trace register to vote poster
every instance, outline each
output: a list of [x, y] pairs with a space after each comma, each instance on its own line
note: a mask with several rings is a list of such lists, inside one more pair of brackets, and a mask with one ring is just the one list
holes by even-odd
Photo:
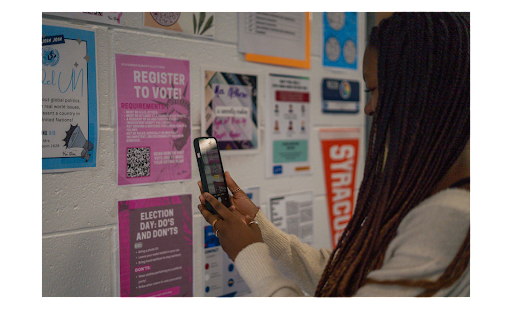
[[168, 297], [173, 296], [184, 297], [193, 296], [193, 262], [191, 194], [124, 201], [118, 201], [119, 231], [120, 270], [121, 297], [154, 296]]
[[116, 54], [117, 111], [118, 173], [118, 185], [137, 185], [158, 182], [177, 181], [191, 178], [191, 148], [190, 91], [190, 73], [188, 60], [143, 56]]

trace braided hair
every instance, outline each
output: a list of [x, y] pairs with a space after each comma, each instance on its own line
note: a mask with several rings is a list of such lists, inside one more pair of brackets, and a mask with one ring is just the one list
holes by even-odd
[[441, 277], [436, 282], [407, 280], [378, 282], [367, 279], [368, 272], [381, 268], [386, 248], [397, 233], [398, 226], [407, 213], [433, 193], [435, 187], [461, 154], [469, 140], [470, 130], [470, 80], [469, 21], [459, 13], [395, 13], [372, 30], [369, 46], [378, 51], [378, 101], [371, 129], [363, 179], [357, 199], [354, 215], [333, 251], [318, 285], [315, 296], [353, 296], [361, 286], [367, 283], [393, 284], [423, 287], [425, 292], [420, 296], [431, 296], [440, 289], [450, 285], [458, 279], [469, 265], [469, 232], [457, 255]]

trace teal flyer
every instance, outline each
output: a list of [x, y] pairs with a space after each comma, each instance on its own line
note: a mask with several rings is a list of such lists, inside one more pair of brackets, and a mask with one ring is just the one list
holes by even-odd
[[283, 141], [274, 141], [273, 145], [274, 147], [273, 160], [274, 164], [294, 162], [302, 162], [308, 160], [308, 140], [285, 140]]

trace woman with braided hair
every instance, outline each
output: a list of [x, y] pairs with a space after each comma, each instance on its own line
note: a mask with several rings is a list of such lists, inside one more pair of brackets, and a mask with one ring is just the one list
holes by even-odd
[[[228, 210], [207, 193], [201, 195], [199, 208], [206, 221], [213, 225], [221, 244], [254, 294], [260, 296], [300, 296], [305, 294], [319, 296], [469, 296], [470, 287], [469, 274], [469, 135], [470, 129], [469, 90], [469, 21], [461, 15], [448, 13], [395, 13], [372, 30], [363, 61], [363, 75], [370, 98], [364, 111], [373, 118], [363, 180], [361, 184], [353, 217], [333, 250], [316, 249], [300, 242], [297, 237], [283, 233], [265, 218], [226, 172], [226, 181], [233, 195], [233, 206]], [[218, 211], [218, 215], [210, 214], [204, 207], [206, 199]]]

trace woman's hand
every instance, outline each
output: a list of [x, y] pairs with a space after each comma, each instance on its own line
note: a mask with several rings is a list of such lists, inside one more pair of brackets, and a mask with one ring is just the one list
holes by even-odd
[[[242, 221], [236, 213], [226, 207], [209, 193], [202, 193], [199, 198], [201, 202], [198, 206], [199, 210], [205, 219], [209, 224], [213, 225], [213, 229], [217, 236], [223, 249], [228, 255], [233, 262], [240, 251], [249, 245], [258, 242], [263, 242], [262, 235], [257, 223], [252, 223], [250, 217], [246, 215], [246, 220]], [[207, 200], [218, 213], [217, 215], [212, 214], [206, 209], [205, 204]]]
[[[230, 197], [231, 205], [230, 210], [238, 215], [243, 222], [246, 222], [246, 217], [248, 216], [250, 220], [249, 222], [253, 220], [259, 210], [258, 208], [246, 194], [239, 187], [231, 177], [227, 170], [224, 175], [225, 176], [226, 184], [234, 196]], [[199, 180], [198, 185], [202, 195], [203, 193], [202, 184]]]

